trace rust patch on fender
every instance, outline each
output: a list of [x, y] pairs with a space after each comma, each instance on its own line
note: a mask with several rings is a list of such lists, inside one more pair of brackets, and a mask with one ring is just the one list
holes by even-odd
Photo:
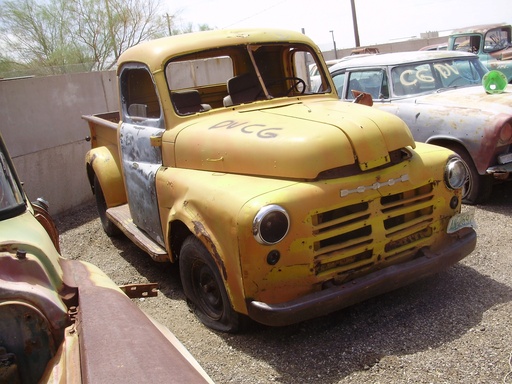
[[89, 161], [91, 165], [93, 165], [97, 157], [97, 155], [98, 154], [94, 153], [90, 156]]
[[211, 250], [211, 254], [214, 259], [216, 263], [220, 268], [224, 279], [227, 280], [227, 272], [222, 259], [214, 243], [210, 237], [204, 226], [201, 222], [197, 221], [193, 221], [194, 229], [194, 234], [202, 236], [208, 244]]

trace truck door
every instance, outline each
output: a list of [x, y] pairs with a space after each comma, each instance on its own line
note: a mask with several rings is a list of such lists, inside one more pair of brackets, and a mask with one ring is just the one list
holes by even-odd
[[153, 79], [148, 69], [139, 64], [131, 64], [124, 67], [119, 74], [122, 122], [119, 134], [120, 152], [126, 192], [131, 216], [135, 225], [142, 230], [160, 245], [164, 246], [164, 242], [159, 213], [155, 181], [157, 172], [162, 164], [161, 147], [155, 144], [165, 131], [165, 126]]

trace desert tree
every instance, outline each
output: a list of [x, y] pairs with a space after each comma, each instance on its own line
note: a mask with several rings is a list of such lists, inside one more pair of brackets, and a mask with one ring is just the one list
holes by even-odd
[[174, 17], [162, 17], [161, 0], [5, 0], [0, 5], [0, 31], [4, 60], [33, 68], [49, 68], [50, 73], [66, 73], [71, 66], [81, 65], [83, 70], [108, 70], [113, 68], [120, 54], [130, 47], [143, 41], [170, 34], [171, 29], [175, 33], [183, 33], [173, 25]]

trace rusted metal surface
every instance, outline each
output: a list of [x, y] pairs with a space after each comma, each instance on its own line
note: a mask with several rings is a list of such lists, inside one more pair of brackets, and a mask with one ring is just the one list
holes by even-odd
[[158, 294], [158, 283], [148, 283], [146, 284], [130, 284], [119, 286], [120, 289], [130, 298], [156, 297]]
[[139, 228], [134, 224], [130, 212], [128, 204], [118, 206], [107, 209], [107, 215], [123, 232], [130, 239], [138, 246], [145, 251], [156, 261], [161, 262], [165, 262], [169, 260], [167, 252], [163, 247], [150, 238]]
[[66, 274], [72, 275], [75, 280], [80, 282], [79, 293], [79, 310], [76, 329], [79, 335], [82, 367], [82, 383], [163, 383], [167, 382], [180, 383], [207, 383], [212, 381], [188, 359], [188, 355], [183, 353], [181, 344], [176, 345], [169, 341], [145, 314], [133, 305], [128, 297], [114, 287], [102, 284], [104, 277], [78, 262], [69, 260], [64, 266]]
[[57, 251], [60, 252], [59, 235], [58, 231], [54, 223], [49, 214], [48, 209], [48, 203], [43, 199], [39, 198], [32, 204], [34, 211], [34, 215], [35, 217], [45, 229], [49, 235]]
[[120, 129], [120, 152], [126, 191], [130, 208], [131, 217], [135, 225], [144, 231], [157, 243], [163, 246], [164, 242], [155, 187], [155, 176], [162, 163], [161, 148], [151, 146], [151, 137], [163, 134], [163, 129], [159, 128], [123, 123]]

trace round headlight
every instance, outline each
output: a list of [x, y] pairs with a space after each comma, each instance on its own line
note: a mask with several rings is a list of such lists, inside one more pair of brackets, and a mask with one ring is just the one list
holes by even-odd
[[280, 241], [285, 237], [288, 232], [290, 223], [288, 213], [281, 207], [277, 205], [267, 205], [269, 206], [262, 207], [256, 215], [253, 221], [253, 234], [256, 240], [261, 244], [269, 245], [278, 243]]
[[467, 166], [460, 158], [456, 157], [451, 157], [448, 161], [445, 168], [445, 181], [447, 186], [452, 189], [461, 189], [469, 178]]

